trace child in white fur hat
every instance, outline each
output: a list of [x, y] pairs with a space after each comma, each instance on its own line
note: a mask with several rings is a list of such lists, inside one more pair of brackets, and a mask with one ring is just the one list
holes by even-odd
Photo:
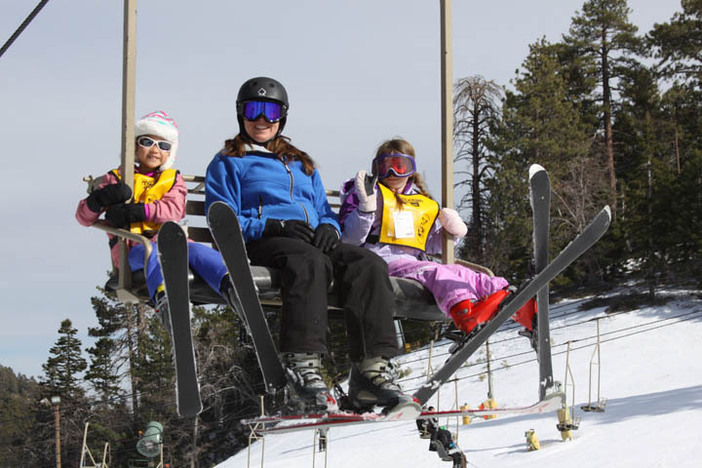
[[[100, 182], [88, 197], [80, 201], [76, 213], [77, 222], [87, 227], [98, 220], [101, 214], [105, 212], [105, 219], [116, 227], [128, 229], [132, 232], [141, 234], [152, 239], [153, 249], [147, 265], [147, 285], [152, 302], [156, 303], [156, 295], [163, 290], [163, 279], [157, 256], [156, 236], [161, 224], [167, 221], [180, 221], [185, 215], [187, 187], [180, 173], [172, 167], [178, 146], [179, 131], [175, 122], [166, 112], [158, 111], [147, 114], [135, 123], [136, 148], [135, 153], [134, 194], [126, 184], [122, 183], [120, 169], [114, 169], [100, 178]], [[189, 246], [189, 262], [192, 270], [204, 279], [213, 290], [220, 294], [223, 280], [227, 272], [219, 252], [204, 245], [191, 242]], [[138, 271], [144, 267], [144, 248], [141, 244], [130, 242], [129, 264], [132, 271]], [[113, 265], [116, 269], [119, 264], [119, 248], [115, 237], [110, 235], [110, 241]], [[133, 203], [127, 203], [133, 197]]]

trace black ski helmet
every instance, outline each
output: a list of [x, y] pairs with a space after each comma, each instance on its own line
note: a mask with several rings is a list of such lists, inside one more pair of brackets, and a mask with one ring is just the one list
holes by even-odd
[[242, 117], [243, 108], [240, 104], [247, 101], [256, 100], [265, 100], [280, 103], [282, 106], [282, 116], [276, 137], [281, 134], [286, 122], [289, 105], [287, 93], [283, 85], [277, 80], [267, 77], [256, 77], [250, 79], [243, 83], [238, 92], [236, 105], [237, 111], [237, 118], [240, 129], [240, 133], [246, 135], [243, 123], [243, 115]]

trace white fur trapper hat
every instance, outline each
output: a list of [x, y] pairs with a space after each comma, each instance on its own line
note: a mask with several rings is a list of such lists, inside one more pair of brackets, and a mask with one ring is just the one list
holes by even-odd
[[164, 111], [156, 111], [145, 115], [135, 123], [135, 137], [146, 135], [152, 135], [160, 137], [173, 144], [167, 161], [161, 165], [160, 170], [165, 170], [171, 167], [175, 160], [178, 147], [179, 130], [175, 121]]

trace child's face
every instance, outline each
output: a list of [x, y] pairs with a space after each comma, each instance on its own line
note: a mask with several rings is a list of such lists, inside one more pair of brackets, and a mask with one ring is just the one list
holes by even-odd
[[[170, 151], [161, 150], [158, 144], [159, 141], [165, 141], [161, 137], [153, 135], [141, 135], [137, 138], [136, 151], [136, 157], [142, 172], [151, 172], [157, 169], [166, 162], [170, 154]], [[140, 137], [147, 137], [157, 142], [148, 147], [142, 146], [139, 142]]]
[[279, 122], [272, 123], [265, 120], [263, 116], [259, 116], [256, 120], [252, 121], [244, 119], [244, 128], [247, 134], [257, 143], [263, 143], [272, 139], [276, 136], [279, 128]]
[[398, 177], [394, 175], [391, 175], [379, 181], [391, 190], [396, 193], [401, 193], [405, 187], [409, 179], [408, 177]]

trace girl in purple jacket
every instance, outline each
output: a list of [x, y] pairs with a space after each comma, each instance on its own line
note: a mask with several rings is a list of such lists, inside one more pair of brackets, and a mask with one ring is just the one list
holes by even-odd
[[[363, 170], [342, 185], [340, 219], [343, 241], [368, 248], [388, 262], [389, 275], [418, 281], [431, 291], [440, 309], [450, 316], [460, 330], [469, 333], [479, 325], [489, 320], [497, 309], [496, 305], [508, 295], [508, 283], [503, 277], [492, 277], [457, 264], [442, 264], [429, 260], [428, 255], [440, 254], [443, 231], [457, 239], [467, 234], [467, 227], [455, 210], [441, 207], [430, 197], [416, 168], [414, 147], [403, 139], [392, 139], [381, 144], [372, 163], [372, 175]], [[531, 330], [534, 310], [533, 301], [517, 314], [519, 323]]]
[[[100, 178], [96, 187], [89, 196], [79, 202], [75, 216], [81, 225], [89, 226], [96, 222], [103, 213], [106, 220], [115, 227], [128, 229], [132, 232], [142, 234], [153, 241], [153, 250], [147, 264], [147, 286], [154, 305], [164, 289], [161, 271], [157, 256], [156, 236], [161, 224], [167, 221], [180, 221], [185, 215], [187, 187], [179, 171], [172, 168], [178, 145], [179, 132], [175, 121], [164, 111], [156, 111], [146, 115], [135, 123], [136, 145], [134, 179], [134, 192], [122, 181], [119, 169], [112, 170]], [[205, 280], [214, 291], [220, 293], [227, 270], [219, 253], [205, 245], [189, 242], [189, 262], [191, 269]], [[129, 264], [132, 271], [138, 271], [144, 267], [145, 250], [142, 244], [129, 242]], [[110, 245], [114, 269], [119, 266], [119, 249], [116, 237], [110, 235]], [[125, 203], [133, 198], [133, 203]]]

